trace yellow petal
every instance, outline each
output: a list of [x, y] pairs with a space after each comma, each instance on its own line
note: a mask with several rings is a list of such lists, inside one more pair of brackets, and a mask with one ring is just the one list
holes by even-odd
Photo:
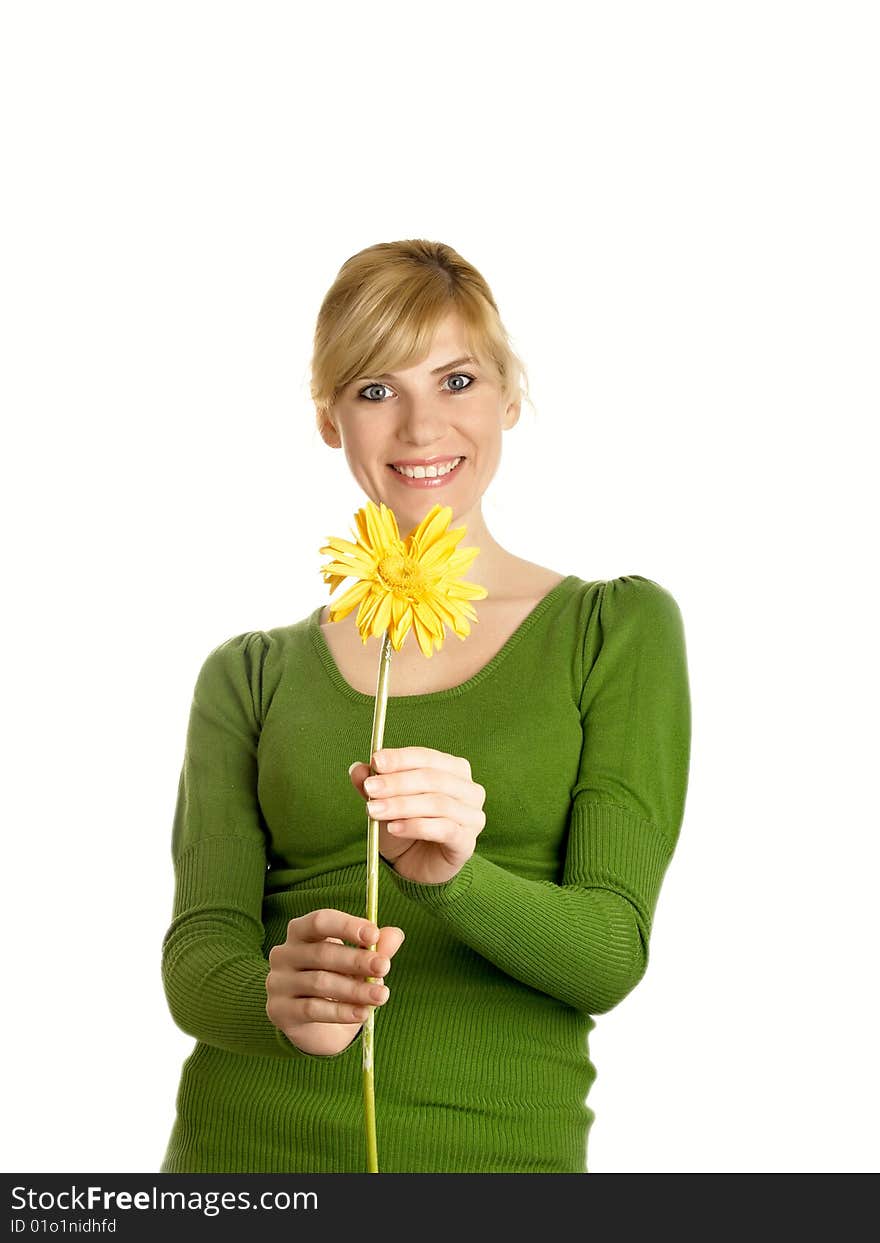
[[359, 581], [342, 596], [330, 606], [329, 615], [329, 620], [334, 622], [344, 619], [371, 589], [371, 583], [367, 581]]
[[362, 550], [359, 545], [344, 539], [335, 537], [330, 537], [326, 546], [321, 547], [319, 551], [323, 554], [331, 554], [335, 552], [345, 553], [357, 557], [362, 555]]
[[358, 542], [365, 548], [370, 548], [370, 544], [365, 512], [363, 508], [356, 512], [355, 518], [357, 529], [357, 534]]
[[372, 622], [372, 632], [374, 636], [381, 637], [385, 632], [389, 624], [392, 613], [393, 593], [387, 591], [380, 601]]
[[344, 577], [371, 578], [375, 576], [376, 565], [372, 562], [355, 562], [351, 559], [345, 558], [339, 558], [330, 562], [324, 567], [325, 571], [336, 574], [340, 574]]
[[444, 533], [452, 517], [452, 510], [450, 506], [442, 506], [436, 504], [428, 512], [413, 532], [413, 536], [418, 542], [423, 555], [430, 548], [434, 541]]
[[385, 547], [386, 541], [380, 516], [372, 502], [368, 502], [366, 509], [366, 520], [370, 546], [378, 552]]
[[370, 634], [372, 625], [372, 618], [378, 605], [378, 595], [374, 585], [371, 585], [371, 591], [363, 598], [356, 620], [358, 627], [362, 634]]
[[446, 624], [451, 625], [453, 621], [453, 611], [444, 592], [440, 590], [432, 589], [430, 596], [431, 607], [440, 620]]
[[465, 572], [471, 565], [478, 553], [480, 549], [472, 547], [458, 549], [450, 556], [447, 569], [449, 574], [453, 576], [459, 576]]
[[381, 502], [380, 515], [381, 524], [385, 533], [385, 542], [392, 545], [398, 543], [400, 539], [399, 531], [394, 511]]
[[420, 600], [415, 602], [414, 609], [416, 615], [432, 635], [439, 635], [442, 639], [443, 631], [442, 622], [437, 618], [432, 607], [427, 601]]
[[434, 607], [438, 614], [453, 631], [461, 638], [466, 637], [470, 632], [470, 628], [467, 623], [460, 608], [452, 601], [447, 600], [441, 601], [435, 598]]
[[447, 585], [446, 590], [447, 597], [457, 600], [465, 600], [486, 598], [487, 594], [486, 589], [476, 584], [471, 583], [464, 580], [457, 580]]
[[422, 652], [429, 660], [433, 654], [433, 646], [431, 633], [429, 632], [420, 619], [417, 613], [413, 613], [413, 626], [417, 641]]
[[406, 636], [409, 632], [412, 625], [412, 610], [407, 606], [399, 622], [391, 631], [391, 637], [392, 645], [396, 651], [400, 651]]
[[452, 628], [455, 634], [461, 639], [466, 638], [470, 633], [470, 626], [465, 618], [460, 614], [453, 623]]
[[427, 570], [434, 568], [440, 562], [450, 557], [454, 551], [456, 545], [466, 531], [463, 527], [448, 532], [437, 539], [432, 546], [423, 552], [419, 560], [420, 565]]

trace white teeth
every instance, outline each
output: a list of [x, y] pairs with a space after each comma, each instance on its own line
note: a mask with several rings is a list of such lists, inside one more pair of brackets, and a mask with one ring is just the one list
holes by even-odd
[[458, 457], [449, 462], [438, 467], [435, 465], [410, 467], [393, 465], [393, 469], [410, 478], [441, 477], [447, 474], [458, 465], [462, 458]]

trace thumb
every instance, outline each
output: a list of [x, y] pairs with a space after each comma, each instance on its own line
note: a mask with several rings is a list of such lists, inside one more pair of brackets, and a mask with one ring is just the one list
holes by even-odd
[[360, 761], [356, 761], [350, 765], [348, 772], [353, 783], [358, 790], [365, 799], [368, 797], [366, 792], [363, 788], [363, 782], [370, 774], [370, 768], [367, 763]]

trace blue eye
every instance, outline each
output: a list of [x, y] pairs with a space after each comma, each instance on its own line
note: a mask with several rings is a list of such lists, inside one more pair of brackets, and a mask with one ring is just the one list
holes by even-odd
[[361, 400], [373, 401], [374, 399], [366, 397], [363, 395], [371, 389], [379, 389], [388, 387], [382, 384], [372, 384], [359, 391], [358, 396]]
[[[444, 381], [460, 378], [470, 381], [467, 385], [449, 389], [448, 391], [452, 393], [461, 393], [466, 391], [476, 383], [475, 377], [465, 373], [453, 373], [446, 377]], [[374, 399], [363, 395], [371, 389], [383, 389], [389, 386], [378, 382], [366, 386], [358, 392], [358, 398], [375, 404], [382, 404], [383, 399]]]

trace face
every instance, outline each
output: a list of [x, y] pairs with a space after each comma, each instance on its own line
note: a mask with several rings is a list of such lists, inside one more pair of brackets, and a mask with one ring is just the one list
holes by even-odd
[[[339, 395], [331, 414], [332, 424], [321, 426], [322, 438], [333, 447], [342, 447], [355, 480], [375, 505], [383, 502], [395, 512], [402, 537], [406, 535], [436, 503], [453, 508], [453, 524], [479, 511], [481, 499], [500, 463], [503, 431], [513, 426], [519, 417], [520, 400], [508, 403], [502, 399], [500, 381], [493, 364], [473, 359], [462, 361], [468, 353], [460, 320], [453, 313], [439, 324], [427, 356], [421, 363], [391, 375], [365, 375], [354, 380]], [[435, 463], [438, 467], [458, 457], [463, 459], [451, 473], [440, 478], [410, 479], [397, 472], [390, 463]]]

